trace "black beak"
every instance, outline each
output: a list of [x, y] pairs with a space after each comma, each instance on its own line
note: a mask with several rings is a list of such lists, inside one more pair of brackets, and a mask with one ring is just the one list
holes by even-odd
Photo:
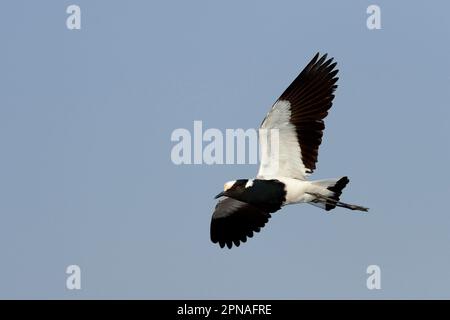
[[219, 194], [214, 197], [216, 199], [220, 197], [225, 195], [225, 193], [224, 192], [220, 192]]

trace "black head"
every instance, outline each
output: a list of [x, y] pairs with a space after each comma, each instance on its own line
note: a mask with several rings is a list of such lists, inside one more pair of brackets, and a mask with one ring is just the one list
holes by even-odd
[[222, 196], [226, 196], [239, 199], [239, 196], [243, 194], [249, 181], [248, 179], [240, 179], [238, 180], [230, 181], [224, 184], [224, 191], [218, 194], [215, 198], [218, 198]]

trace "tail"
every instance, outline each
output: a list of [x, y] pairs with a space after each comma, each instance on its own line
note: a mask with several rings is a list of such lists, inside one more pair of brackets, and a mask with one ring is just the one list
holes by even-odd
[[321, 208], [327, 211], [329, 211], [337, 207], [341, 207], [346, 208], [351, 210], [368, 211], [368, 208], [356, 205], [350, 204], [345, 203], [340, 201], [340, 197], [342, 193], [342, 191], [350, 180], [346, 176], [339, 179], [332, 179], [315, 181], [311, 181], [312, 184], [317, 187], [313, 192], [307, 192], [314, 197], [310, 204]]

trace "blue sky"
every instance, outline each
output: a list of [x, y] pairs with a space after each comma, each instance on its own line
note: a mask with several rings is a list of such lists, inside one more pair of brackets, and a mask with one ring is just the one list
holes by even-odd
[[[450, 192], [449, 175], [450, 99], [450, 29], [448, 1], [434, 1], [432, 6], [404, 1], [245, 1], [75, 1], [4, 1], [0, 15], [0, 37], [3, 43], [0, 55], [0, 253], [0, 298], [356, 298], [450, 298], [450, 216], [446, 202]], [[338, 209], [329, 214], [310, 205], [290, 206], [275, 214], [263, 231], [237, 250], [221, 250], [209, 241], [209, 226], [216, 195], [228, 179], [254, 177], [258, 165], [174, 165], [169, 156], [174, 145], [169, 137], [177, 127], [192, 130], [194, 120], [202, 120], [204, 128], [256, 128], [273, 102], [317, 51], [334, 56], [341, 73], [334, 106], [326, 120], [326, 128], [314, 179], [350, 176], [342, 200], [371, 207], [368, 216]], [[73, 264], [81, 266], [82, 290], [66, 290], [66, 266]], [[81, 30], [66, 29], [66, 7], [74, 3], [82, 8]], [[382, 290], [366, 289], [366, 268], [373, 263], [381, 267]], [[366, 29], [366, 7], [374, 3], [380, 5], [382, 30]]]

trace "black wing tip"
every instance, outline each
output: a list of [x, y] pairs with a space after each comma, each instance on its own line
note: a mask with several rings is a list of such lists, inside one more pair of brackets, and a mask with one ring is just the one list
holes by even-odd
[[318, 71], [321, 70], [327, 73], [331, 76], [331, 78], [335, 77], [339, 70], [335, 68], [338, 62], [334, 61], [334, 57], [332, 57], [328, 58], [328, 53], [323, 54], [322, 56], [320, 52], [317, 52], [315, 55], [308, 64], [305, 70], [314, 70]]
[[217, 244], [219, 245], [221, 249], [228, 248], [228, 249], [232, 249], [234, 243], [234, 247], [239, 247], [242, 243], [246, 243], [249, 238], [254, 238], [252, 237], [256, 234], [254, 233], [259, 233], [264, 226], [268, 223], [271, 216], [268, 212], [264, 217], [264, 221], [263, 221], [259, 224], [260, 225], [248, 230], [245, 235], [242, 235], [238, 238], [234, 238], [234, 240], [231, 236], [230, 238], [226, 237], [224, 238], [215, 236], [211, 231], [210, 238], [212, 243]]
[[332, 57], [328, 58], [329, 54], [326, 52], [322, 54], [320, 51], [316, 52], [316, 53], [311, 61], [316, 61], [314, 62], [320, 61], [324, 62], [325, 60], [326, 62], [330, 61], [330, 62], [334, 60], [334, 57]]
[[316, 52], [316, 53], [311, 60], [310, 63], [315, 64], [319, 58], [321, 54], [320, 52]]
[[232, 249], [234, 243], [234, 247], [239, 247], [242, 243], [246, 243], [248, 238], [252, 238], [254, 236], [254, 232], [256, 233], [260, 232], [261, 228], [264, 227], [265, 224], [259, 228], [255, 228], [258, 230], [255, 230], [251, 231], [244, 236], [238, 239], [229, 239], [225, 240], [221, 239], [222, 240], [216, 239], [211, 237], [211, 241], [215, 244], [219, 244], [220, 248], [222, 249], [226, 248], [228, 249]]
[[256, 233], [260, 231], [268, 222], [272, 215], [267, 210], [229, 197], [225, 197], [223, 200], [219, 200], [216, 206], [211, 220], [210, 231], [210, 238], [214, 245], [218, 243], [221, 248], [227, 248], [231, 249], [233, 246], [238, 247], [243, 243], [244, 243]]
[[233, 243], [235, 247], [239, 247], [241, 243], [245, 243], [247, 239], [242, 240], [242, 239], [240, 240], [220, 240], [211, 241], [215, 244], [217, 244], [219, 245], [221, 249], [227, 248], [228, 249], [233, 249]]
[[305, 81], [316, 81], [321, 80], [325, 86], [329, 86], [333, 90], [337, 88], [334, 86], [339, 78], [337, 76], [339, 69], [335, 69], [338, 63], [334, 61], [334, 57], [328, 58], [328, 53], [322, 54], [318, 51], [311, 60], [306, 66], [282, 94], [278, 100], [287, 100], [289, 101], [296, 98], [296, 94], [295, 92], [300, 90], [300, 87], [305, 85]]

